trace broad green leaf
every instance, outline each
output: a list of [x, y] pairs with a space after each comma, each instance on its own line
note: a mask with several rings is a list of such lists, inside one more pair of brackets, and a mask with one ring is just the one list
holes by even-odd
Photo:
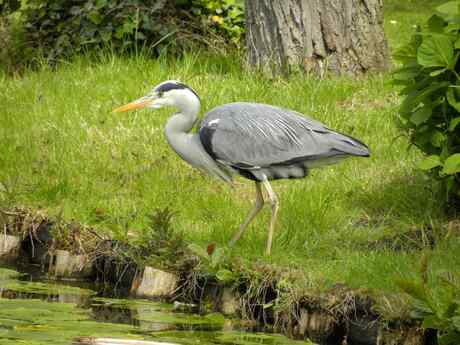
[[458, 332], [453, 330], [447, 330], [449, 331], [441, 332], [438, 336], [438, 344], [441, 345], [456, 345], [460, 344], [460, 336]]
[[455, 70], [456, 65], [460, 55], [460, 53], [458, 50], [455, 54], [454, 58], [451, 61], [448, 67], [446, 67], [450, 70]]
[[400, 112], [403, 114], [407, 113], [411, 113], [413, 108], [417, 107], [421, 103], [426, 103], [427, 98], [432, 96], [435, 92], [439, 92], [441, 89], [446, 88], [451, 84], [447, 81], [441, 82], [437, 82], [427, 83], [424, 81], [420, 81], [422, 82], [417, 83], [417, 88], [420, 90], [415, 90], [411, 91], [409, 95], [405, 98], [400, 108]]
[[460, 153], [456, 153], [447, 158], [445, 162], [444, 161], [443, 173], [449, 175], [454, 174], [460, 172]]
[[432, 155], [425, 158], [425, 159], [420, 162], [419, 161], [418, 167], [423, 170], [430, 170], [434, 168], [435, 167], [442, 165], [439, 156], [435, 155]]
[[121, 39], [122, 38], [124, 33], [123, 32], [123, 28], [124, 27], [120, 26], [116, 29], [114, 36], [118, 39]]
[[231, 271], [227, 269], [221, 269], [217, 271], [216, 276], [217, 279], [222, 282], [230, 282], [234, 280], [235, 278], [235, 274]]
[[91, 11], [88, 16], [91, 21], [95, 24], [97, 25], [101, 23], [103, 19], [103, 17], [99, 12], [94, 10], [95, 11]]
[[460, 22], [460, 5], [458, 1], [451, 1], [441, 5], [436, 8], [437, 14], [441, 17], [446, 21], [452, 23], [456, 23]]
[[192, 243], [188, 245], [188, 249], [198, 256], [202, 258], [208, 258], [209, 256], [206, 250], [200, 246]]
[[98, 9], [103, 7], [106, 6], [107, 2], [107, 0], [96, 0], [96, 6]]
[[435, 36], [427, 36], [423, 37], [423, 41], [418, 49], [417, 54], [417, 59], [418, 63], [425, 67], [448, 67], [454, 57], [454, 53], [452, 43], [449, 37], [444, 35], [437, 35]]
[[460, 102], [457, 102], [455, 95], [454, 89], [453, 88], [449, 88], [446, 95], [447, 95], [447, 99], [449, 104], [457, 110], [457, 112], [460, 112]]
[[441, 323], [437, 316], [435, 315], [428, 315], [423, 319], [422, 326], [423, 328], [427, 328], [438, 329]]
[[451, 120], [449, 124], [449, 131], [454, 131], [457, 126], [460, 122], [460, 116], [458, 117], [457, 117]]
[[211, 257], [211, 262], [213, 267], [217, 267], [217, 265], [221, 264], [224, 258], [224, 249], [222, 248], [216, 248]]
[[441, 13], [452, 15], [453, 14], [459, 14], [459, 6], [458, 1], [449, 1], [437, 7], [436, 6], [436, 11], [440, 12]]
[[[458, 316], [456, 316], [452, 317], [452, 323], [455, 328], [458, 331], [456, 332], [460, 332], [460, 315]], [[460, 341], [460, 338], [459, 339]]]
[[125, 21], [122, 26], [122, 30], [124, 34], [129, 34], [133, 33], [136, 28], [136, 26], [135, 22], [131, 21]]
[[426, 121], [430, 118], [432, 113], [432, 109], [428, 107], [422, 107], [412, 114], [411, 118], [410, 119], [411, 122], [418, 126], [419, 125]]
[[393, 54], [393, 58], [397, 61], [406, 65], [412, 61], [416, 61], [417, 55], [417, 49], [418, 45], [416, 41], [414, 40], [413, 39], [410, 43], [400, 48]]
[[136, 32], [136, 36], [135, 36], [137, 40], [145, 40], [146, 38], [146, 36], [141, 32]]
[[414, 63], [403, 66], [405, 67], [400, 68], [393, 72], [393, 76], [394, 80], [399, 81], [399, 80], [404, 82], [406, 84], [408, 80], [410, 80], [414, 78], [421, 73], [422, 69], [418, 64], [414, 62]]
[[431, 16], [428, 21], [428, 27], [431, 32], [435, 32], [442, 33], [446, 24], [446, 22], [439, 16], [435, 14], [436, 15]]
[[437, 147], [441, 147], [445, 140], [446, 140], [446, 136], [441, 132], [437, 130], [435, 130], [432, 135], [430, 141], [433, 146]]
[[454, 176], [449, 176], [451, 177], [446, 178], [446, 187], [448, 192], [453, 192], [455, 190], [456, 184], [456, 180]]

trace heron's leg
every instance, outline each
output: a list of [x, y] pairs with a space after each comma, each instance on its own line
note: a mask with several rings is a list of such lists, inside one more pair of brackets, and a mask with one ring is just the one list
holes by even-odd
[[276, 223], [278, 210], [279, 210], [279, 201], [277, 196], [273, 190], [268, 180], [263, 180], [263, 184], [268, 193], [271, 202], [272, 214], [269, 227], [267, 243], [266, 251], [266, 255], [270, 255], [271, 253], [272, 242], [273, 240], [274, 228]]
[[255, 182], [256, 192], [256, 199], [255, 204], [253, 208], [248, 215], [246, 219], [241, 225], [238, 232], [236, 233], [228, 245], [232, 246], [235, 244], [242, 235], [248, 226], [255, 217], [260, 211], [263, 207], [264, 203], [264, 201], [261, 189], [260, 182], [256, 181], [258, 182]]

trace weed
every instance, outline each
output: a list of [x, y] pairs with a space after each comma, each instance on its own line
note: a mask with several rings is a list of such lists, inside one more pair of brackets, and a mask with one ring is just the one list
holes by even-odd
[[183, 267], [185, 258], [186, 244], [182, 233], [174, 230], [172, 224], [174, 213], [168, 206], [164, 208], [158, 208], [148, 215], [149, 222], [147, 227], [141, 231], [137, 237], [130, 241], [131, 246], [128, 256], [132, 258], [138, 264], [142, 266], [150, 266], [171, 268], [178, 270]]
[[[421, 279], [417, 282], [402, 279], [398, 281], [398, 285], [410, 298], [412, 307], [410, 315], [413, 319], [421, 320], [422, 327], [426, 329], [436, 329], [438, 332], [437, 336], [439, 345], [455, 345], [460, 343], [460, 276], [447, 270], [433, 271], [430, 278], [428, 255], [424, 255], [420, 268]], [[437, 284], [437, 288], [432, 287]]]

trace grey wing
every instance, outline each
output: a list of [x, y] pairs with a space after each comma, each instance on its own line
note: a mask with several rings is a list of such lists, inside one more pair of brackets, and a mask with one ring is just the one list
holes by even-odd
[[259, 169], [266, 171], [277, 167], [302, 168], [301, 171], [284, 172], [279, 178], [286, 177], [303, 177], [306, 173], [306, 168], [326, 164], [336, 158], [343, 158], [350, 155], [368, 156], [369, 152], [367, 147], [359, 141], [348, 136], [332, 131], [319, 122], [293, 111], [268, 105], [255, 103], [230, 103], [211, 110], [203, 121], [199, 133], [201, 141], [206, 151], [216, 160], [235, 169], [254, 172]]

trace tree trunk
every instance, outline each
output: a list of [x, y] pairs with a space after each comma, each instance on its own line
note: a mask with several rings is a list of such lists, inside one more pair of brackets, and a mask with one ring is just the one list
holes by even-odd
[[328, 71], [337, 74], [359, 75], [368, 71], [385, 71], [389, 66], [389, 52], [383, 29], [383, 0], [246, 0], [246, 18], [248, 63], [253, 67], [275, 73], [288, 73], [293, 69], [301, 69], [322, 76]]

